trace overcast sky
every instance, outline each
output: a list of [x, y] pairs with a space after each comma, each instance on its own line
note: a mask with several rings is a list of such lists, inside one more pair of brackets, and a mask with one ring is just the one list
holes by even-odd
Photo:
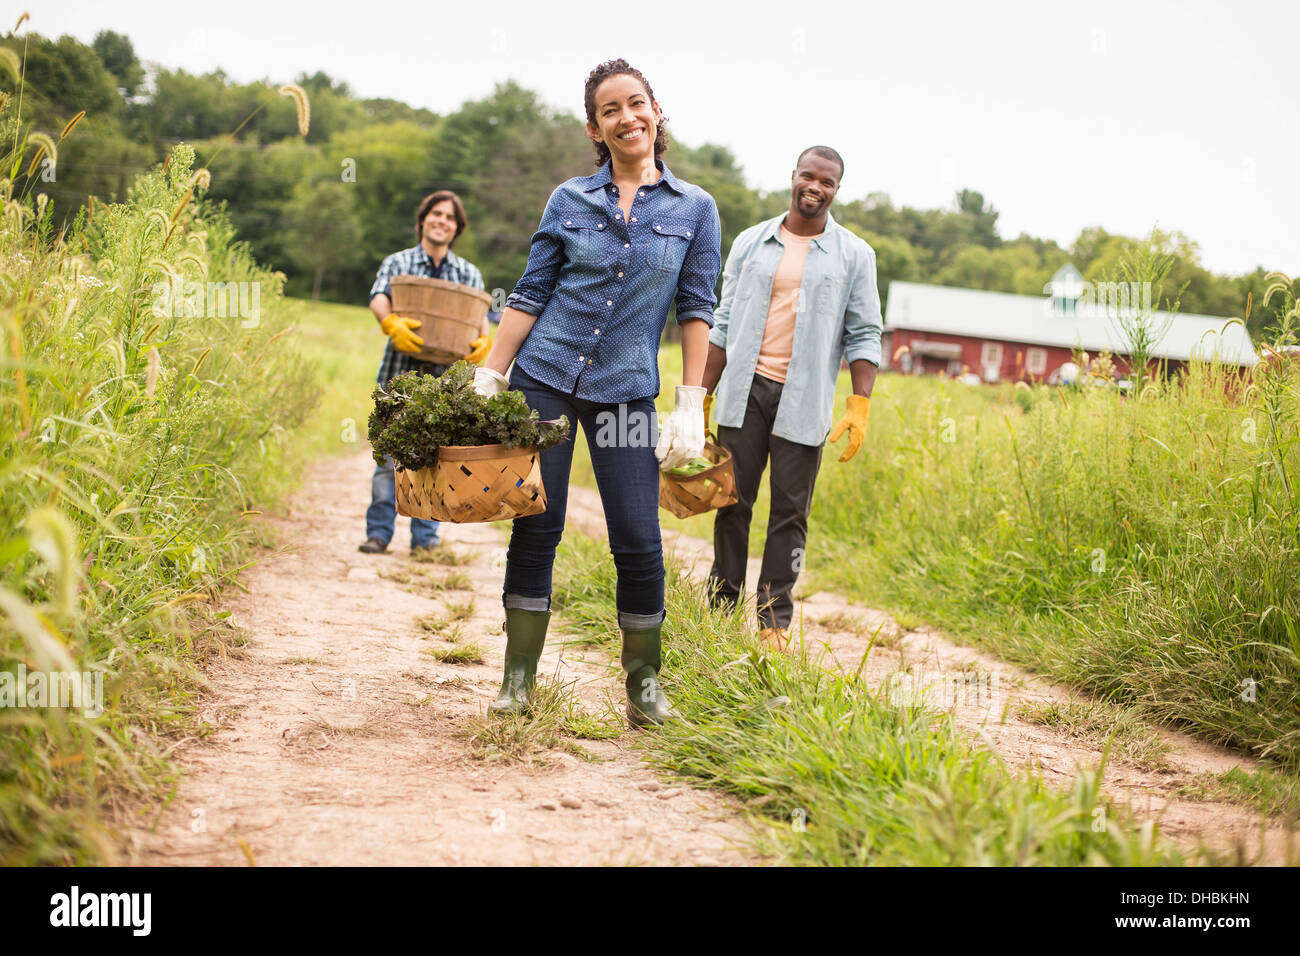
[[1300, 133], [1299, 2], [1240, 2], [942, 3], [909, 2], [681, 3], [466, 2], [221, 0], [205, 4], [147, 0], [33, 0], [10, 8], [3, 28], [29, 9], [31, 29], [54, 37], [67, 32], [88, 43], [101, 28], [129, 35], [141, 59], [200, 73], [220, 67], [234, 79], [284, 82], [319, 69], [347, 83], [357, 95], [392, 97], [445, 114], [510, 77], [558, 107], [579, 114], [585, 73], [604, 59], [623, 55], [648, 76], [675, 136], [692, 146], [711, 141], [731, 148], [755, 188], [784, 188], [799, 149], [821, 141], [838, 148], [847, 160], [842, 199], [883, 190], [901, 205], [946, 206], [960, 187], [978, 189], [1001, 213], [1000, 232], [1009, 239], [1022, 231], [1070, 244], [1085, 225], [1136, 235], [1154, 226], [1184, 232], [1201, 245], [1203, 262], [1214, 271], [1237, 273], [1262, 265], [1300, 275]]

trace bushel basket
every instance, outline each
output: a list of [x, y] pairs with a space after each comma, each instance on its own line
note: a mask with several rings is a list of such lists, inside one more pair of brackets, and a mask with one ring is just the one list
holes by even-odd
[[448, 281], [419, 276], [402, 275], [393, 277], [390, 282], [390, 294], [394, 313], [403, 317], [419, 319], [422, 324], [414, 331], [424, 340], [421, 349], [415, 356], [421, 360], [447, 364], [462, 360], [471, 350], [471, 342], [479, 337], [492, 299], [486, 292]]
[[737, 503], [733, 458], [726, 449], [712, 441], [706, 441], [702, 456], [714, 462], [713, 466], [689, 476], [677, 476], [661, 470], [659, 506], [680, 518], [701, 514], [711, 510]]
[[397, 512], [404, 516], [459, 523], [495, 521], [542, 513], [546, 509], [547, 501], [541, 475], [539, 454], [535, 448], [510, 448], [498, 444], [477, 446], [443, 446], [438, 449], [438, 461], [434, 467], [415, 470], [395, 469]]

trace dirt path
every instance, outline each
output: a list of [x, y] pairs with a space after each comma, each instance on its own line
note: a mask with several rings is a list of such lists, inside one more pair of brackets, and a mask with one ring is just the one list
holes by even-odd
[[[1048, 783], [1069, 784], [1078, 768], [1096, 767], [1103, 755], [1100, 746], [1022, 716], [1021, 707], [1084, 700], [1079, 695], [988, 654], [954, 642], [926, 626], [906, 633], [887, 614], [826, 593], [800, 594], [796, 588], [795, 634], [802, 622], [804, 651], [826, 665], [856, 670], [877, 627], [881, 630], [863, 673], [876, 685], [884, 684], [895, 701], [923, 698], [927, 706], [952, 711], [959, 726], [985, 741], [1013, 768], [1038, 767]], [[1243, 862], [1300, 863], [1300, 837], [1275, 819], [1266, 821], [1253, 809], [1229, 802], [1194, 800], [1179, 796], [1180, 789], [1195, 782], [1198, 774], [1221, 773], [1235, 766], [1249, 773], [1260, 766], [1255, 761], [1177, 732], [1152, 727], [1149, 731], [1169, 748], [1158, 769], [1146, 769], [1112, 755], [1102, 789], [1143, 819], [1158, 819], [1162, 832], [1187, 848], [1201, 841], [1214, 848], [1236, 852]], [[604, 523], [599, 498], [595, 491], [571, 486], [567, 520], [587, 534], [604, 537]], [[689, 562], [695, 577], [706, 577], [712, 561], [713, 543], [665, 530], [665, 548]], [[751, 558], [747, 576], [751, 589], [758, 577], [759, 559]]]
[[[184, 773], [177, 794], [152, 827], [138, 822], [128, 830], [129, 862], [151, 865], [488, 864], [728, 864], [759, 862], [740, 848], [746, 835], [736, 805], [716, 794], [672, 787], [645, 767], [631, 745], [631, 730], [612, 740], [568, 740], [524, 762], [478, 758], [467, 732], [498, 690], [504, 646], [500, 592], [505, 540], [496, 525], [443, 525], [443, 541], [475, 557], [461, 568], [416, 564], [407, 557], [408, 522], [401, 518], [388, 555], [360, 555], [363, 499], [373, 465], [367, 453], [319, 464], [285, 514], [268, 518], [289, 550], [271, 553], [241, 577], [249, 593], [234, 593], [228, 606], [249, 640], [240, 652], [208, 668], [211, 690], [202, 703], [203, 717], [220, 728], [209, 738], [188, 742], [175, 755]], [[622, 707], [621, 672], [597, 651], [586, 657], [563, 647], [553, 625], [539, 672], [573, 684], [586, 710], [598, 715], [612, 697]], [[436, 660], [426, 652], [476, 641], [483, 645], [483, 664], [453, 664]], [[475, 609], [455, 629], [432, 635], [417, 623], [423, 616], [465, 612], [472, 597]], [[466, 574], [471, 589], [429, 591], [429, 582]]]

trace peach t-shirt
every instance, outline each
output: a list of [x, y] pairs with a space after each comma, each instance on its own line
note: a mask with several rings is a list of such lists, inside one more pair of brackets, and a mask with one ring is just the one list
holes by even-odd
[[793, 234], [782, 225], [780, 229], [780, 237], [784, 247], [784, 253], [774, 275], [767, 319], [755, 372], [769, 379], [784, 383], [791, 358], [796, 321], [799, 310], [799, 297], [804, 268], [812, 237], [803, 237]]

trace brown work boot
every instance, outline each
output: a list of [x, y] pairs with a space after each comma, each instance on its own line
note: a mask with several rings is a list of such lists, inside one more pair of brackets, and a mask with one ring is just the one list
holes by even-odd
[[787, 629], [772, 627], [760, 629], [759, 638], [760, 642], [769, 649], [784, 653], [788, 651], [789, 635]]

